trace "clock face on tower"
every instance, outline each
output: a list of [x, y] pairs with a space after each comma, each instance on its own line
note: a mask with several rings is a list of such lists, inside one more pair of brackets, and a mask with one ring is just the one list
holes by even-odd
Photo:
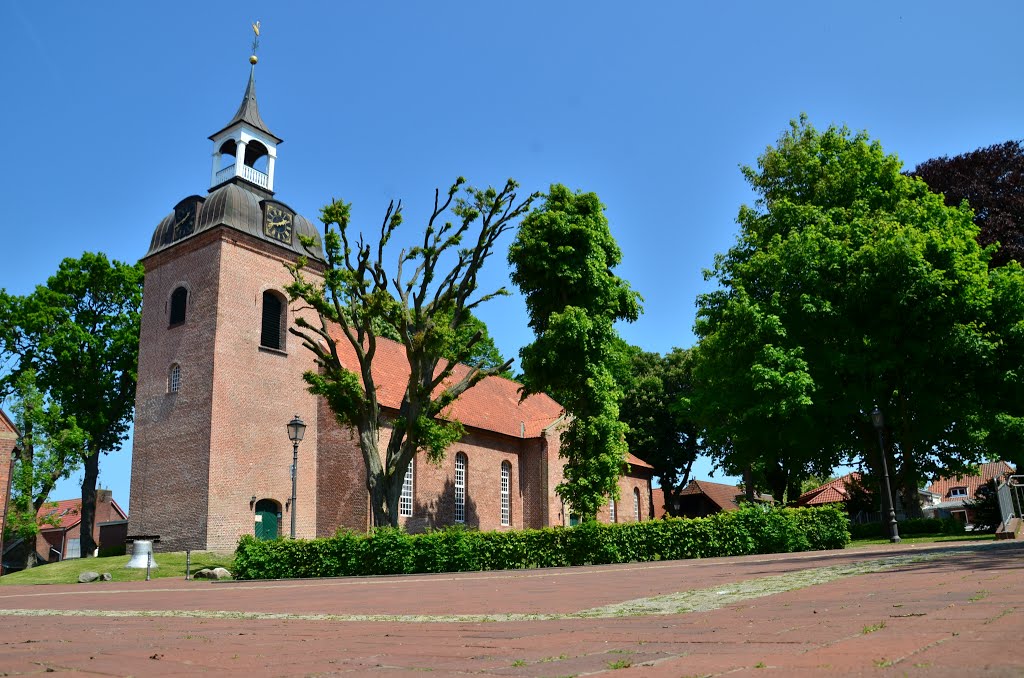
[[281, 207], [271, 203], [267, 203], [265, 209], [264, 234], [269, 237], [279, 241], [291, 245], [293, 238], [293, 229], [294, 217], [292, 213]]
[[181, 203], [175, 210], [174, 219], [174, 227], [172, 236], [172, 240], [176, 241], [189, 235], [194, 231], [196, 215], [196, 202]]

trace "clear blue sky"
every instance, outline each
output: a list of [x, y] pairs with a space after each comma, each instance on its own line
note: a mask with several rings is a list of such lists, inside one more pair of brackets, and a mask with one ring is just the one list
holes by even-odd
[[[276, 170], [277, 197], [312, 219], [332, 196], [352, 201], [355, 222], [375, 230], [390, 198], [402, 198], [407, 208], [405, 234], [414, 238], [434, 191], [461, 174], [477, 185], [498, 184], [513, 176], [530, 192], [557, 182], [599, 194], [625, 258], [618, 272], [645, 297], [643, 318], [620, 329], [627, 341], [657, 352], [693, 345], [694, 297], [707, 288], [701, 272], [735, 240], [737, 208], [753, 198], [739, 174], [802, 111], [820, 128], [836, 122], [868, 131], [911, 167], [920, 161], [1024, 136], [1021, 40], [1024, 6], [1014, 2], [703, 3], [545, 2], [289, 3], [276, 2], [34, 3], [0, 0], [2, 81], [0, 183], [4, 220], [0, 230], [0, 288], [25, 294], [55, 271], [59, 261], [93, 249], [130, 262], [144, 255], [154, 228], [180, 198], [209, 188], [211, 143], [205, 138], [231, 119], [247, 79], [251, 20], [263, 21], [257, 88], [262, 115], [272, 131], [283, 138]], [[515, 294], [480, 309], [502, 352], [511, 357], [530, 339], [522, 298]], [[123, 505], [128, 501], [130, 447], [102, 459], [100, 480]], [[491, 288], [508, 283], [503, 245], [483, 283]], [[53, 498], [77, 496], [76, 483], [65, 482]]]

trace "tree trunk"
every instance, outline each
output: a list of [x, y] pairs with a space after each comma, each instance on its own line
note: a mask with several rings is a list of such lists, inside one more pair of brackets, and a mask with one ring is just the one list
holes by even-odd
[[82, 487], [82, 497], [80, 543], [80, 554], [82, 558], [92, 557], [97, 546], [93, 537], [93, 532], [95, 521], [96, 497], [96, 485], [98, 477], [99, 453], [89, 451], [85, 459], [84, 468], [85, 469]]
[[35, 547], [35, 538], [33, 538], [32, 542], [29, 547], [26, 557], [25, 562], [25, 569], [30, 569], [36, 565], [37, 561]]

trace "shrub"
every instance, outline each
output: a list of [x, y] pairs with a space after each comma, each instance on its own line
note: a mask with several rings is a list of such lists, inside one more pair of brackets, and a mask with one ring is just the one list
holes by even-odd
[[[948, 535], [964, 534], [965, 529], [962, 522], [950, 518], [915, 518], [898, 521], [898, 530], [901, 536]], [[850, 531], [853, 539], [872, 539], [889, 537], [889, 522], [873, 522], [860, 524], [850, 525]]]
[[482, 532], [456, 527], [414, 535], [392, 528], [379, 528], [367, 535], [344, 531], [325, 539], [259, 541], [250, 535], [241, 538], [235, 555], [235, 579], [256, 579], [469, 571], [633, 562], [843, 548], [851, 539], [845, 514], [837, 507], [782, 509], [750, 504], [735, 511], [694, 519], [679, 518], [612, 525], [589, 522], [570, 528], [547, 528], [535, 530]]

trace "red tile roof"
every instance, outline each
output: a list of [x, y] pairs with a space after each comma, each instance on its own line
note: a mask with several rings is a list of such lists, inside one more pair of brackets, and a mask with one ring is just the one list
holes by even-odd
[[861, 472], [852, 472], [841, 477], [830, 481], [801, 495], [796, 502], [798, 506], [812, 506], [844, 502], [849, 499], [847, 484], [851, 482], [858, 482], [861, 477]]
[[[37, 517], [38, 521], [49, 516], [57, 516], [57, 525], [47, 523], [40, 526], [40, 530], [57, 529], [68, 529], [78, 524], [81, 520], [81, 510], [82, 502], [81, 498], [73, 499], [58, 500], [54, 502], [47, 502], [38, 510]], [[122, 519], [126, 519], [127, 515], [113, 499], [110, 500], [112, 506]]]
[[[994, 478], [1015, 473], [1014, 468], [1005, 461], [980, 464], [978, 475], [943, 477], [938, 478], [926, 489], [938, 495], [944, 500], [960, 498], [974, 499], [976, 491], [983, 485]], [[950, 496], [950, 490], [959, 487], [966, 488], [966, 498], [960, 495], [956, 497]]]
[[653, 466], [642, 460], [637, 457], [631, 453], [627, 453], [627, 461], [631, 467], [635, 468], [639, 468], [646, 469], [653, 471]]
[[17, 430], [13, 422], [4, 411], [0, 408], [0, 432], [12, 433], [16, 434]]
[[[692, 480], [680, 493], [681, 495], [702, 494], [722, 510], [727, 511], [737, 510], [739, 506], [737, 499], [745, 494], [741, 487], [702, 480]], [[756, 493], [755, 498], [759, 501], [772, 502], [773, 498], [769, 495]]]
[[[563, 408], [546, 394], [531, 395], [520, 403], [519, 383], [497, 376], [492, 376], [484, 379], [462, 394], [446, 411], [446, 415], [468, 426], [514, 437], [537, 438], [563, 415]], [[409, 367], [403, 344], [379, 337], [373, 364], [373, 374], [377, 387], [377, 397], [382, 406], [395, 410], [399, 408], [408, 383]], [[359, 373], [354, 349], [338, 328], [337, 343], [342, 366]], [[458, 380], [467, 373], [470, 367], [460, 364], [454, 370], [452, 380]], [[629, 462], [642, 467], [650, 466], [634, 457]]]
[[652, 488], [652, 500], [654, 512], [654, 517], [657, 519], [663, 518], [667, 513], [667, 509], [665, 502], [664, 489], [659, 487], [657, 488]]

